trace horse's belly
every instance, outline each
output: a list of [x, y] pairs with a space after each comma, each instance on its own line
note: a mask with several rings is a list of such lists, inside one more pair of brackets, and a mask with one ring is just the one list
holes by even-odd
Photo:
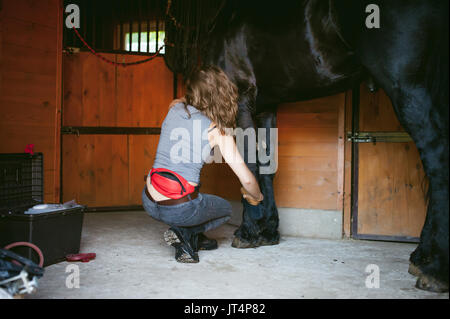
[[353, 84], [360, 79], [361, 70], [360, 66], [356, 61], [353, 56], [339, 56], [325, 55], [320, 61], [306, 49], [298, 48], [296, 57], [288, 56], [280, 56], [277, 61], [269, 60], [258, 68], [254, 66], [258, 93], [257, 102], [264, 104], [298, 101], [335, 94], [349, 89]]
[[354, 79], [358, 78], [361, 71], [360, 64], [352, 51], [341, 37], [338, 29], [329, 27], [329, 18], [328, 3], [321, 1], [310, 2], [302, 11], [305, 16], [292, 28], [285, 27], [286, 33], [281, 35], [277, 32], [263, 31], [254, 26], [247, 29], [252, 35], [247, 38], [249, 42], [249, 55], [253, 67], [259, 98], [267, 101], [276, 102], [293, 101], [329, 95], [349, 88]]

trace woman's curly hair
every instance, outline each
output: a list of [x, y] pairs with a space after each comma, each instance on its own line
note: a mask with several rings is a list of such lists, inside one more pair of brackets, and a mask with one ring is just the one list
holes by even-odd
[[220, 68], [213, 66], [204, 66], [191, 73], [186, 82], [186, 91], [185, 95], [186, 103], [193, 106], [206, 115], [209, 119], [215, 123], [222, 134], [229, 134], [229, 129], [234, 129], [236, 126], [236, 119], [238, 108], [238, 90], [236, 86]]

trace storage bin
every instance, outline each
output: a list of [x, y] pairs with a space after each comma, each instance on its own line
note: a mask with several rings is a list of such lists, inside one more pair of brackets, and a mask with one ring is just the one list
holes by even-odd
[[[84, 211], [86, 207], [72, 203], [65, 205], [58, 205], [53, 209], [44, 209], [43, 200], [43, 156], [40, 152], [34, 155], [26, 154], [0, 154], [0, 246], [3, 247], [14, 242], [22, 241], [31, 242], [40, 248], [44, 256], [44, 267], [65, 260], [65, 256], [69, 254], [75, 254], [79, 252]], [[29, 247], [17, 247], [12, 249], [17, 253], [37, 263], [39, 262], [39, 256]], [[42, 208], [42, 213], [38, 212]], [[29, 209], [35, 207], [38, 209]]]

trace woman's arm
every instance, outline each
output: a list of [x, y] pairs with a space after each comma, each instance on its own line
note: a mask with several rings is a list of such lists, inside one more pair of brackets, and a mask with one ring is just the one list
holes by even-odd
[[254, 175], [248, 168], [237, 148], [236, 144], [232, 135], [222, 135], [217, 128], [210, 131], [209, 135], [208, 135], [211, 147], [218, 146], [225, 161], [236, 175], [247, 193], [253, 197], [253, 199], [259, 202], [263, 200], [263, 196], [261, 192], [257, 181]]

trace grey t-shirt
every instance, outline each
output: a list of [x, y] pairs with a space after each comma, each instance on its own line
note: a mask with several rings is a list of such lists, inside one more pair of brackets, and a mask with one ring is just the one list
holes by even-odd
[[186, 105], [190, 115], [187, 113], [183, 103], [179, 103], [171, 107], [162, 124], [160, 137], [153, 168], [163, 168], [171, 170], [183, 176], [188, 182], [200, 183], [200, 172], [205, 162], [211, 154], [211, 149], [208, 139], [208, 129], [212, 121], [192, 105]]

